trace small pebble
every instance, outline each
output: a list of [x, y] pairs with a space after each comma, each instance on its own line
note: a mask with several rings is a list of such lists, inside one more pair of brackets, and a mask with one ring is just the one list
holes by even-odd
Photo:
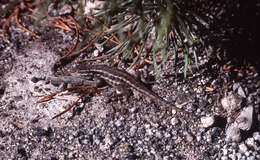
[[260, 136], [259, 132], [254, 132], [253, 135], [253, 137], [255, 141], [259, 141], [260, 143]]
[[247, 160], [255, 160], [255, 157], [253, 156], [249, 156], [251, 157], [247, 157]]
[[209, 144], [210, 143], [212, 142], [212, 137], [209, 135], [210, 136], [207, 136], [206, 140]]
[[129, 135], [130, 134], [132, 136], [134, 136], [136, 132], [137, 128], [136, 126], [132, 126], [130, 129]]
[[249, 157], [251, 153], [248, 151], [246, 151], [245, 154], [246, 157]]
[[247, 150], [247, 146], [243, 143], [242, 142], [239, 146], [239, 151], [240, 149], [241, 153], [245, 153]]
[[191, 134], [187, 134], [186, 139], [188, 142], [192, 142], [194, 138], [193, 137]]
[[156, 130], [155, 136], [161, 139], [162, 137], [162, 136], [161, 132], [157, 131]]
[[227, 156], [223, 156], [222, 155], [221, 160], [228, 160], [228, 157]]
[[87, 145], [91, 143], [91, 141], [90, 137], [86, 136], [85, 136], [81, 139], [80, 143], [81, 141], [81, 144]]
[[60, 15], [70, 14], [72, 11], [72, 7], [70, 5], [66, 4], [65, 4], [61, 9], [59, 12], [59, 16]]
[[236, 160], [236, 158], [235, 154], [230, 154], [229, 157], [231, 160]]
[[147, 129], [146, 130], [147, 135], [151, 135], [150, 136], [154, 135], [154, 134], [152, 130], [152, 129], [149, 128]]
[[96, 57], [99, 55], [99, 52], [96, 48], [93, 53], [93, 56]]
[[228, 153], [228, 151], [225, 147], [223, 150], [223, 155], [227, 155]]
[[106, 135], [104, 141], [104, 145], [101, 145], [100, 148], [101, 150], [105, 150], [110, 148], [110, 146], [114, 144], [114, 142], [110, 135]]
[[208, 98], [208, 103], [210, 104], [214, 103], [213, 102], [212, 98]]
[[196, 139], [198, 142], [201, 141], [202, 137], [198, 135], [197, 134]]
[[95, 144], [99, 145], [101, 142], [100, 140], [96, 138], [94, 141]]
[[53, 16], [57, 16], [57, 10], [55, 9], [55, 5], [56, 4], [52, 3], [48, 6], [48, 15]]
[[171, 136], [172, 135], [168, 132], [165, 132], [164, 135], [165, 138], [170, 138]]
[[178, 124], [179, 120], [175, 117], [173, 117], [170, 122], [173, 126], [174, 125]]
[[207, 103], [208, 102], [204, 100], [200, 100], [199, 103], [199, 107], [202, 108], [206, 107]]
[[138, 109], [138, 108], [134, 106], [135, 107], [133, 107], [128, 110], [132, 113], [135, 113]]
[[242, 155], [242, 154], [238, 152], [237, 154], [236, 152], [236, 155], [237, 159], [241, 159]]
[[119, 127], [123, 125], [123, 122], [120, 120], [116, 120], [115, 123], [116, 126]]
[[240, 86], [240, 84], [238, 83], [234, 83], [233, 86], [233, 91], [235, 92]]
[[204, 117], [201, 117], [201, 123], [204, 128], [207, 128], [214, 124], [214, 117], [212, 116], [208, 116]]

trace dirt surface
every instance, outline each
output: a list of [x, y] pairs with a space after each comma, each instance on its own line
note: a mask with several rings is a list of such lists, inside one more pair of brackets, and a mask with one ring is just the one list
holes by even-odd
[[[8, 41], [0, 40], [0, 155], [1, 159], [130, 159], [194, 159], [219, 159], [223, 160], [232, 159], [260, 159], [259, 149], [260, 139], [259, 125], [260, 121], [259, 105], [260, 101], [260, 79], [256, 64], [246, 61], [241, 65], [237, 65], [237, 61], [230, 59], [219, 61], [215, 56], [203, 54], [199, 55], [199, 70], [195, 70], [193, 75], [189, 74], [187, 79], [183, 79], [183, 62], [174, 63], [174, 59], [170, 58], [167, 62], [162, 73], [162, 77], [153, 84], [151, 89], [166, 100], [176, 105], [186, 103], [184, 109], [197, 115], [198, 118], [191, 117], [178, 113], [169, 108], [165, 110], [163, 106], [158, 106], [141, 95], [134, 93], [127, 99], [123, 97], [114, 98], [115, 89], [108, 87], [98, 95], [88, 96], [79, 102], [73, 112], [77, 114], [72, 116], [73, 110], [53, 120], [51, 118], [69, 106], [79, 97], [80, 93], [63, 92], [49, 101], [41, 103], [36, 102], [46, 95], [62, 89], [44, 81], [35, 79], [53, 75], [51, 69], [54, 64], [72, 45], [73, 34], [52, 28], [46, 28], [40, 38], [33, 38], [18, 27], [15, 23], [10, 23]], [[141, 71], [147, 79], [154, 74], [152, 67], [147, 65]], [[93, 57], [93, 52], [86, 53], [89, 57]], [[181, 69], [176, 72], [176, 67]], [[94, 63], [105, 63], [97, 61]]]

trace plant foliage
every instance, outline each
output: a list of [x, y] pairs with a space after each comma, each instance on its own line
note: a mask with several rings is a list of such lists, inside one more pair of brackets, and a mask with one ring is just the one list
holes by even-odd
[[[191, 70], [191, 65], [193, 61], [197, 66], [197, 54], [198, 48], [196, 47], [198, 43], [204, 44], [203, 40], [199, 34], [195, 30], [202, 27], [207, 28], [205, 21], [196, 12], [196, 8], [188, 5], [182, 1], [160, 0], [155, 1], [153, 0], [111, 0], [109, 1], [105, 1], [104, 7], [98, 12], [94, 16], [102, 21], [106, 24], [112, 25], [109, 30], [104, 30], [104, 34], [107, 35], [115, 34], [120, 35], [120, 45], [111, 49], [108, 53], [112, 55], [121, 55], [122, 59], [129, 57], [134, 51], [134, 47], [138, 46], [138, 52], [142, 53], [148, 42], [148, 41], [152, 41], [152, 45], [150, 50], [152, 54], [154, 67], [158, 77], [163, 64], [165, 63], [168, 58], [170, 49], [172, 47], [176, 58], [180, 48], [184, 56], [184, 72], [185, 78], [188, 68]], [[133, 64], [141, 58], [140, 54], [137, 54], [134, 59]], [[129, 27], [130, 36], [126, 34], [125, 28]], [[151, 36], [153, 33], [154, 30], [155, 35]], [[159, 56], [160, 61], [157, 60]], [[142, 57], [148, 56], [146, 55]]]

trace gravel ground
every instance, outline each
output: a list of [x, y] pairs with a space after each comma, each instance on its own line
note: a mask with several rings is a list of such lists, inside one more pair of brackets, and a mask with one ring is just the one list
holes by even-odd
[[[196, 114], [200, 118], [194, 118], [182, 115], [169, 108], [165, 111], [162, 106], [157, 106], [141, 95], [134, 93], [127, 99], [122, 98], [114, 99], [110, 96], [116, 91], [112, 88], [107, 88], [98, 95], [84, 98], [79, 102], [74, 110], [75, 116], [71, 111], [53, 120], [51, 118], [72, 104], [78, 97], [80, 93], [63, 92], [48, 102], [37, 103], [38, 100], [47, 95], [61, 89], [43, 81], [35, 81], [35, 77], [52, 76], [51, 67], [60, 57], [59, 53], [64, 53], [72, 46], [73, 34], [48, 27], [39, 39], [35, 39], [20, 29], [12, 22], [9, 29], [10, 34], [7, 41], [0, 40], [0, 155], [1, 159], [96, 159], [161, 159], [165, 160], [172, 159], [217, 159], [221, 160], [236, 159], [255, 160], [260, 158], [259, 150], [260, 138], [259, 126], [260, 118], [259, 106], [260, 102], [260, 80], [258, 67], [248, 61], [240, 65], [233, 59], [227, 59], [220, 62], [217, 58], [203, 54], [199, 55], [199, 70], [194, 71], [193, 75], [189, 74], [187, 79], [183, 79], [183, 67], [182, 61], [174, 65], [172, 58], [165, 65], [161, 78], [155, 82], [151, 89], [160, 96], [172, 103], [178, 104], [187, 103], [183, 108]], [[141, 71], [145, 75], [153, 75], [152, 67], [145, 66]], [[175, 66], [180, 67], [180, 71], [175, 71]]]

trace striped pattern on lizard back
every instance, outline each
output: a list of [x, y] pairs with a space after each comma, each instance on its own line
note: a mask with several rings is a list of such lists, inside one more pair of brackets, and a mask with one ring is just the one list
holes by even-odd
[[85, 74], [92, 73], [97, 77], [102, 79], [107, 83], [110, 85], [115, 87], [120, 86], [126, 87], [132, 89], [133, 89], [141, 94], [146, 96], [153, 100], [158, 106], [163, 105], [168, 107], [172, 107], [177, 110], [182, 112], [189, 113], [175, 106], [171, 105], [171, 104], [160, 97], [146, 87], [145, 87], [143, 83], [134, 78], [134, 76], [123, 70], [122, 70], [104, 65], [94, 65], [88, 66], [90, 65], [86, 66], [80, 66], [78, 72], [84, 75]]

